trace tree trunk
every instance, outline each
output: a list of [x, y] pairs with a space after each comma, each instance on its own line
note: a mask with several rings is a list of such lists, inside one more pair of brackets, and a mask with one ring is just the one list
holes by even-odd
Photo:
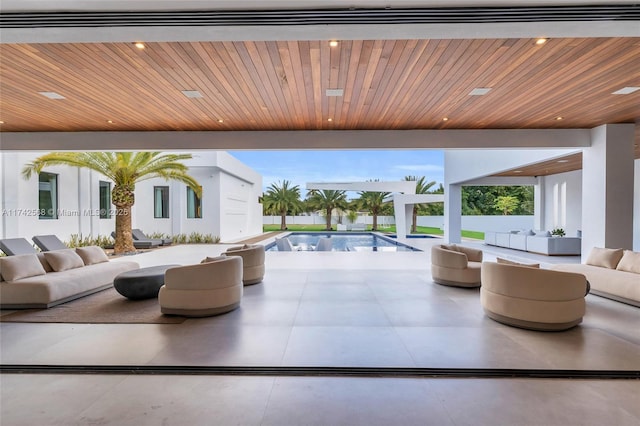
[[374, 213], [373, 216], [373, 220], [372, 229], [373, 231], [377, 231], [377, 214]]
[[114, 249], [114, 254], [134, 253], [136, 250], [133, 244], [131, 218], [131, 206], [117, 206], [115, 221], [115, 231], [116, 235]]
[[283, 231], [287, 229], [286, 224], [286, 211], [283, 213], [281, 213], [281, 230], [283, 230]]
[[331, 208], [327, 208], [326, 211], [326, 229], [327, 231], [331, 231], [332, 230], [331, 225], [331, 214], [332, 210]]
[[135, 248], [133, 244], [131, 218], [131, 208], [135, 202], [134, 193], [135, 185], [126, 185], [116, 184], [112, 192], [112, 203], [117, 207], [115, 218], [115, 234], [114, 254], [122, 254], [135, 252]]

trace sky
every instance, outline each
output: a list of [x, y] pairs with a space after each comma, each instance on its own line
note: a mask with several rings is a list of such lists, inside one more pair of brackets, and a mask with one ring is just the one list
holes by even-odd
[[263, 191], [272, 184], [287, 180], [300, 187], [302, 196], [306, 196], [306, 182], [347, 182], [372, 180], [389, 181], [403, 180], [405, 176], [425, 176], [427, 182], [436, 180], [436, 186], [444, 181], [444, 152], [439, 150], [330, 150], [302, 150], [298, 151], [227, 151], [233, 156], [262, 175], [263, 179]]

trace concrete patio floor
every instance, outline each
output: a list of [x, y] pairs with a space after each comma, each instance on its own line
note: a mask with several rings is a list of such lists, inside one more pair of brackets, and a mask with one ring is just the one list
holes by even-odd
[[[267, 252], [265, 281], [245, 288], [241, 308], [228, 314], [204, 319], [190, 319], [181, 324], [54, 324], [0, 323], [0, 355], [2, 364], [63, 365], [347, 367], [394, 367], [640, 371], [640, 309], [593, 295], [587, 296], [587, 312], [581, 325], [567, 332], [543, 333], [512, 328], [486, 318], [479, 303], [479, 291], [440, 286], [431, 282], [429, 249], [438, 239], [409, 239], [426, 252], [371, 253], [301, 252]], [[9, 425], [56, 424], [95, 424], [338, 425], [466, 425], [529, 424], [562, 425], [640, 425], [640, 383], [636, 380], [611, 380], [361, 377], [156, 376], [57, 374], [5, 374], [1, 376], [0, 423]], [[229, 245], [174, 246], [130, 257], [145, 266], [169, 263], [191, 264], [224, 251]], [[485, 250], [485, 260], [495, 260], [496, 255], [517, 260], [535, 260], [546, 266], [551, 262], [579, 262], [579, 258], [546, 257], [490, 247], [474, 241], [464, 243]]]

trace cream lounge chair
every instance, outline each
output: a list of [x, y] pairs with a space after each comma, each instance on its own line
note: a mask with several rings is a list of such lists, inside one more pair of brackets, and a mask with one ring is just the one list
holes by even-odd
[[584, 275], [511, 264], [484, 262], [482, 266], [482, 286], [480, 290], [480, 296], [482, 307], [489, 318], [511, 326], [542, 331], [557, 331], [569, 329], [581, 323], [585, 312], [585, 296], [588, 292], [588, 283]]
[[221, 256], [216, 258], [206, 259], [204, 263], [179, 267], [168, 269], [165, 273], [164, 285], [159, 289], [158, 300], [163, 314], [197, 317], [212, 316], [228, 312], [237, 308], [240, 304], [243, 292], [242, 276], [243, 272], [243, 262], [240, 256]]
[[431, 252], [431, 269], [433, 281], [438, 284], [451, 286], [472, 288], [481, 286], [481, 264], [483, 257], [483, 251], [461, 246], [455, 245], [433, 245]]
[[255, 244], [257, 245], [247, 245], [235, 247], [232, 247], [226, 250], [225, 255], [230, 256], [240, 256], [243, 260], [243, 276], [242, 281], [245, 286], [259, 283], [263, 281], [265, 270], [265, 253], [264, 246]]

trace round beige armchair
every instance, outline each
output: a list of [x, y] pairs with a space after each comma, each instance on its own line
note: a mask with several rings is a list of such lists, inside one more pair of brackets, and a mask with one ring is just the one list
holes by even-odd
[[481, 304], [486, 314], [492, 319], [511, 326], [535, 330], [550, 331], [566, 330], [581, 323], [585, 312], [585, 296], [588, 290], [588, 283], [584, 275], [530, 267], [490, 262], [483, 262], [482, 270]]
[[456, 245], [433, 245], [431, 252], [431, 269], [433, 282], [443, 285], [472, 288], [481, 286], [481, 268], [483, 256], [483, 251]]
[[211, 316], [228, 312], [236, 308], [240, 305], [243, 292], [242, 275], [243, 271], [242, 258], [238, 256], [221, 256], [216, 258], [206, 259], [205, 263], [172, 268], [165, 271], [165, 283], [160, 289], [158, 296], [159, 303], [163, 314], [197, 317]]
[[228, 256], [240, 256], [243, 260], [243, 276], [242, 281], [245, 286], [259, 283], [264, 279], [265, 268], [264, 264], [265, 260], [265, 250], [263, 245], [245, 245], [227, 249], [225, 253]]

